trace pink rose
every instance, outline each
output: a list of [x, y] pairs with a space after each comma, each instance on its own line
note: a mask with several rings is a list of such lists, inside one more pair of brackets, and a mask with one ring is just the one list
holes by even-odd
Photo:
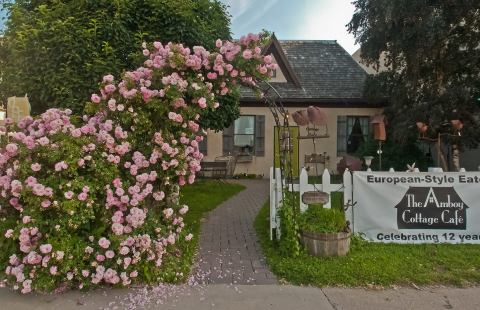
[[130, 251], [128, 247], [127, 246], [123, 246], [120, 250], [120, 254], [123, 255], [127, 255], [129, 252]]
[[87, 193], [83, 192], [81, 193], [77, 196], [78, 200], [83, 201], [85, 201], [86, 200], [88, 196]]
[[116, 87], [114, 85], [110, 84], [109, 84], [105, 86], [105, 91], [107, 94], [110, 93], [114, 92], [116, 89]]
[[207, 78], [211, 80], [213, 80], [217, 78], [217, 74], [214, 72], [211, 72], [207, 73]]
[[52, 245], [50, 244], [42, 244], [44, 245], [40, 245], [40, 249], [41, 253], [46, 254], [50, 253], [52, 250]]
[[91, 97], [91, 101], [94, 103], [98, 103], [96, 104], [100, 103], [101, 99], [97, 94], [92, 94]]
[[103, 237], [101, 238], [100, 238], [98, 242], [99, 246], [105, 249], [107, 249], [110, 245], [110, 241], [104, 237]]
[[202, 97], [198, 100], [198, 104], [200, 108], [205, 109], [207, 106], [206, 99], [203, 97]]
[[113, 223], [112, 226], [112, 230], [115, 235], [122, 235], [124, 231], [124, 226], [122, 224], [118, 223]]
[[247, 60], [252, 58], [252, 51], [248, 49], [244, 50], [242, 54], [243, 58]]
[[62, 251], [56, 251], [55, 254], [56, 259], [60, 261], [61, 260], [64, 258], [65, 253]]
[[5, 234], [6, 239], [7, 238], [11, 238], [13, 236], [13, 232], [15, 232], [11, 229], [8, 229]]
[[77, 129], [72, 130], [71, 134], [73, 138], [74, 137], [77, 138], [81, 136], [82, 134], [81, 130], [77, 128]]
[[165, 195], [163, 191], [158, 191], [160, 192], [155, 192], [152, 194], [153, 198], [157, 201], [162, 201], [160, 200], [164, 199]]
[[112, 259], [115, 255], [114, 251], [110, 250], [109, 250], [105, 252], [105, 256], [109, 259]]
[[72, 191], [68, 191], [64, 193], [65, 198], [69, 200], [73, 198], [74, 194]]
[[109, 75], [105, 75], [103, 78], [103, 82], [105, 83], [109, 83], [113, 82], [114, 78], [114, 76], [110, 74]]
[[184, 205], [179, 211], [180, 214], [183, 215], [187, 213], [189, 208], [188, 207], [187, 205]]
[[116, 109], [116, 100], [114, 99], [110, 99], [107, 104], [109, 109], [112, 111], [115, 111]]
[[103, 262], [105, 260], [105, 256], [100, 254], [96, 255], [96, 260], [99, 262]]
[[41, 165], [39, 163], [35, 163], [31, 165], [31, 167], [32, 171], [37, 172], [41, 170]]
[[46, 200], [48, 199], [44, 200], [43, 200], [41, 204], [42, 208], [48, 208], [51, 204], [50, 200]]

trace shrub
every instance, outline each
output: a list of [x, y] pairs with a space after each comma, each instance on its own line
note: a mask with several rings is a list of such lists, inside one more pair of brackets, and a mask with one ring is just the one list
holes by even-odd
[[278, 215], [280, 218], [280, 227], [281, 237], [279, 241], [279, 250], [282, 255], [286, 256], [290, 256], [294, 257], [300, 255], [299, 229], [298, 224], [298, 218], [300, 210], [299, 206], [298, 193], [286, 192], [284, 198], [282, 205], [278, 211]]
[[180, 188], [187, 183], [193, 183], [203, 157], [197, 146], [204, 136], [198, 124], [201, 111], [208, 108], [215, 109], [219, 106], [217, 98], [237, 89], [239, 84], [255, 85], [257, 80], [266, 79], [275, 67], [270, 56], [261, 55], [261, 46], [267, 38], [262, 35], [248, 35], [237, 43], [216, 41], [217, 50], [211, 53], [201, 47], [194, 47], [193, 51], [179, 44], [144, 44], [145, 66], [124, 74], [123, 79], [117, 82], [111, 74], [103, 78], [99, 94], [92, 95], [83, 118], [71, 117], [69, 110], [50, 109], [37, 119], [27, 118], [13, 126], [9, 120], [1, 132], [5, 135], [7, 129], [11, 143], [3, 143], [0, 153], [0, 189], [1, 219], [0, 223], [2, 251], [0, 265], [4, 269], [8, 282], [25, 294], [33, 290], [49, 291], [58, 288], [95, 286], [102, 284], [126, 286], [133, 282], [146, 283], [162, 281], [177, 282], [185, 277], [178, 269], [182, 254], [179, 244], [191, 240], [192, 236], [185, 228], [183, 216], [189, 209], [178, 202]]
[[320, 205], [310, 205], [306, 211], [299, 215], [298, 220], [300, 230], [319, 233], [333, 233], [345, 231], [347, 228], [346, 222], [344, 214], [341, 210], [337, 209], [327, 209]]

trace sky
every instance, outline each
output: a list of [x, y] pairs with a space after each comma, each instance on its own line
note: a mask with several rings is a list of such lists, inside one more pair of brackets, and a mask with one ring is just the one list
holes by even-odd
[[280, 40], [298, 39], [313, 40], [335, 40], [351, 54], [357, 50], [359, 46], [355, 44], [355, 40], [353, 35], [349, 34], [345, 26], [350, 20], [354, 12], [354, 7], [351, 3], [352, 0], [219, 0], [229, 6], [228, 10], [232, 17], [231, 21], [233, 37], [238, 38], [242, 35], [250, 32], [257, 33], [263, 29], [275, 32], [276, 37]]
[[3, 19], [5, 16], [5, 12], [2, 11], [0, 7], [0, 30], [4, 29], [3, 28], [4, 21]]
[[[335, 40], [351, 54], [358, 48], [352, 35], [347, 32], [345, 25], [349, 22], [354, 11], [354, 7], [351, 3], [352, 0], [219, 0], [229, 6], [228, 10], [232, 17], [231, 23], [232, 27], [233, 37], [238, 38], [242, 35], [250, 32], [257, 33], [264, 29], [274, 32], [279, 40], [295, 39], [324, 40]], [[5, 14], [0, 11], [0, 30], [3, 26], [3, 22], [1, 19]]]

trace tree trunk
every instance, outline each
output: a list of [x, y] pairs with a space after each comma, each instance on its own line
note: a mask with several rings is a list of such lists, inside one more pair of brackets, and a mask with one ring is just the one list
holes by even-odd
[[457, 144], [453, 144], [452, 147], [452, 161], [454, 169], [454, 170], [458, 172], [460, 169], [460, 152]]
[[441, 143], [439, 138], [437, 143], [435, 143], [435, 147], [437, 152], [437, 156], [438, 162], [437, 164], [441, 166], [444, 172], [447, 172], [448, 170], [448, 165], [441, 147]]

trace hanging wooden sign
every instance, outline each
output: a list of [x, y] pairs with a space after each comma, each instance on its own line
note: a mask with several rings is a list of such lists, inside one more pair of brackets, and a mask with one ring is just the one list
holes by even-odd
[[329, 194], [321, 191], [309, 191], [302, 194], [302, 202], [305, 204], [325, 204], [329, 202]]
[[315, 164], [317, 163], [324, 164], [329, 158], [329, 156], [327, 155], [315, 153], [311, 153], [313, 154], [307, 154], [306, 153], [304, 162], [307, 163]]

